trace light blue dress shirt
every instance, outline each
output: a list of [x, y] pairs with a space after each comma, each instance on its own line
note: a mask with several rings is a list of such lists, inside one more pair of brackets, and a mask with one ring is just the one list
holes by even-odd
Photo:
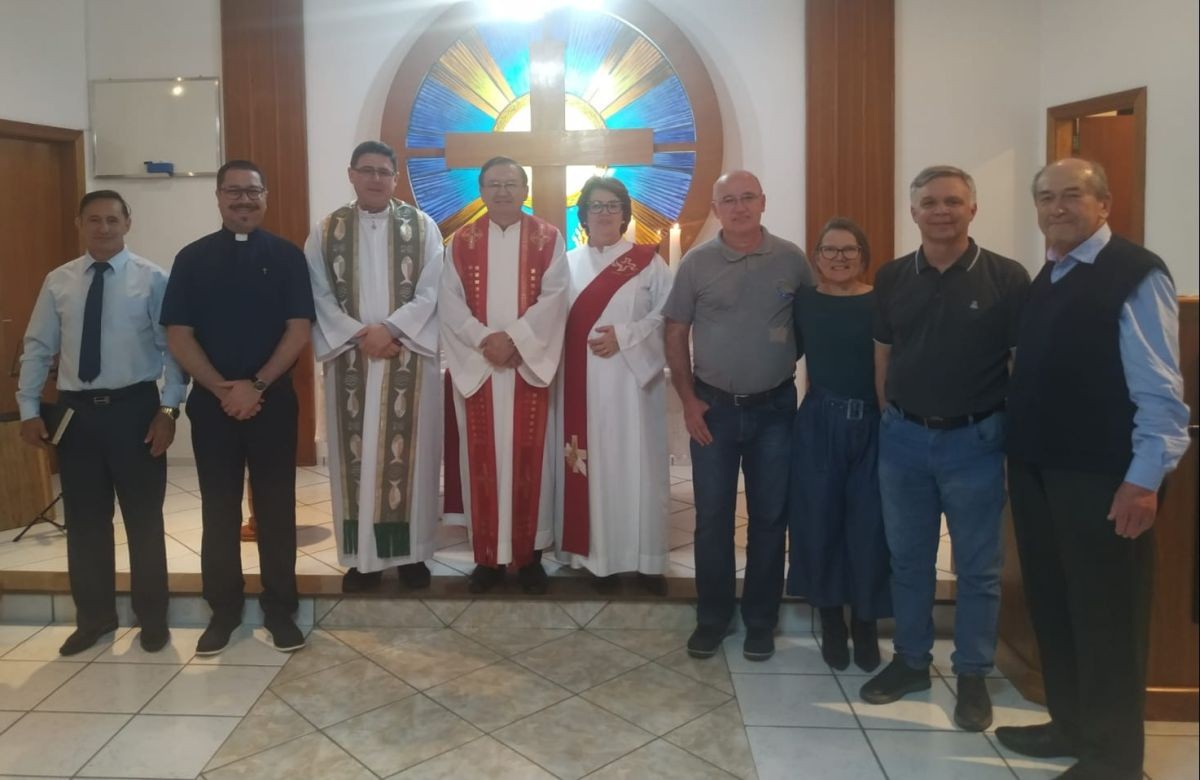
[[38, 416], [41, 394], [55, 355], [59, 355], [57, 389], [69, 391], [115, 389], [147, 381], [157, 381], [165, 376], [161, 394], [162, 405], [178, 407], [184, 397], [187, 378], [167, 350], [165, 328], [159, 324], [160, 309], [168, 277], [164, 269], [124, 248], [109, 260], [112, 269], [105, 281], [101, 322], [101, 371], [93, 382], [82, 382], [78, 375], [84, 308], [93, 273], [90, 253], [56, 268], [47, 275], [32, 313], [24, 339], [17, 396], [22, 421]]
[[[1130, 397], [1136, 407], [1132, 439], [1133, 457], [1124, 480], [1150, 490], [1157, 490], [1166, 474], [1175, 468], [1190, 444], [1187, 429], [1189, 410], [1183, 400], [1183, 380], [1179, 366], [1178, 305], [1174, 286], [1169, 276], [1158, 270], [1152, 270], [1125, 301], [1119, 319], [1119, 350]], [[1048, 249], [1047, 258], [1053, 264], [1049, 281], [1056, 283], [1080, 263], [1093, 264], [1112, 236], [1111, 228], [1105, 223], [1093, 235], [1062, 257]]]

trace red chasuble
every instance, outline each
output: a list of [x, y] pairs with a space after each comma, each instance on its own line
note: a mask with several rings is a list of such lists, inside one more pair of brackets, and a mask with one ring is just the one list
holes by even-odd
[[[529, 385], [518, 373], [515, 378], [514, 414], [512, 536], [513, 564], [519, 567], [532, 563], [536, 534], [550, 390]], [[476, 563], [496, 567], [499, 517], [492, 383], [490, 376], [479, 390], [465, 401], [465, 419], [470, 485], [472, 536]], [[452, 258], [465, 290], [466, 300], [473, 317], [487, 325], [488, 238], [490, 221], [486, 215], [456, 232], [452, 248]], [[558, 230], [538, 217], [522, 215], [519, 260], [518, 317], [523, 316], [540, 295], [542, 277], [552, 261]]]
[[562, 547], [565, 551], [586, 556], [589, 550], [590, 532], [589, 486], [587, 468], [587, 368], [589, 349], [587, 342], [598, 319], [618, 290], [648, 266], [655, 256], [657, 247], [652, 245], [634, 245], [631, 249], [603, 269], [580, 294], [571, 308], [566, 327], [564, 350], [564, 435], [566, 460], [564, 494], [564, 515]]

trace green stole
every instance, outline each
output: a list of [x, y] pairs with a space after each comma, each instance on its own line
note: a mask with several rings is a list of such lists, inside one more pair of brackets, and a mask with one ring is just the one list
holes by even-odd
[[[387, 361], [380, 400], [381, 430], [375, 455], [374, 488], [377, 499], [372, 521], [378, 557], [385, 558], [409, 555], [415, 441], [422, 361], [403, 345], [398, 356]], [[358, 553], [363, 434], [366, 399], [366, 368], [364, 358], [357, 348], [350, 348], [331, 361], [334, 373], [335, 408], [341, 471], [332, 477], [341, 480], [343, 518], [343, 553]], [[397, 200], [390, 201], [388, 274], [389, 312], [411, 302], [423, 264], [424, 226], [416, 208]], [[359, 224], [356, 205], [352, 203], [333, 212], [324, 225], [323, 248], [326, 272], [339, 307], [351, 318], [359, 320], [359, 278], [356, 253]]]

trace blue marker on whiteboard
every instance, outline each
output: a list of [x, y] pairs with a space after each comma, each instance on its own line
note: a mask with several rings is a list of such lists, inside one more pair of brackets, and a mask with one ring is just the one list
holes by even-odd
[[159, 162], [149, 161], [144, 161], [145, 168], [147, 173], [164, 173], [169, 176], [173, 176], [174, 172], [174, 167], [173, 163], [160, 161]]

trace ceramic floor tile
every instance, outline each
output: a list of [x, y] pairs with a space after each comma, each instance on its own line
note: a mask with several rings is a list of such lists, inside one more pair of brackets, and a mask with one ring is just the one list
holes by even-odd
[[493, 663], [500, 659], [498, 655], [480, 644], [450, 629], [443, 629], [421, 637], [417, 637], [372, 654], [372, 659], [381, 666], [419, 690], [424, 690]]
[[280, 652], [274, 648], [270, 633], [261, 626], [255, 627], [244, 623], [233, 632], [228, 647], [217, 655], [205, 656], [195, 656], [192, 660], [193, 665], [222, 665], [283, 667], [294, 654]]
[[320, 625], [325, 628], [366, 627], [440, 628], [444, 626], [441, 620], [420, 601], [413, 599], [388, 599], [346, 598], [341, 601], [321, 619]]
[[[0, 775], [13, 774], [44, 775], [72, 775], [108, 741], [128, 720], [128, 715], [73, 713], [29, 713], [0, 736]], [[48, 746], [48, 740], [53, 740], [53, 747]]]
[[22, 717], [26, 713], [19, 711], [10, 712], [4, 711], [0, 711], [0, 733], [2, 733], [10, 726]]
[[489, 780], [555, 780], [553, 776], [510, 749], [493, 739], [485, 736], [417, 765], [389, 778], [389, 780], [463, 780], [479, 773], [481, 767], [487, 767], [486, 773]]
[[645, 659], [586, 632], [579, 631], [562, 639], [554, 641], [513, 657], [515, 661], [556, 683], [574, 692], [580, 692], [646, 663]]
[[626, 780], [630, 778], [654, 778], [658, 780], [732, 780], [732, 775], [662, 740], [656, 740], [602, 768], [588, 777], [595, 780]]
[[590, 629], [589, 631], [599, 637], [620, 646], [645, 658], [653, 660], [676, 651], [684, 647], [690, 634], [688, 629], [661, 630], [649, 629]]
[[104, 635], [92, 648], [65, 658], [58, 653], [63, 642], [76, 630], [74, 625], [50, 625], [41, 630], [4, 655], [5, 660], [53, 661], [58, 662], [83, 663], [93, 660], [107, 648], [112, 642], [125, 634], [130, 629], [121, 626], [114, 632]]
[[688, 655], [686, 649], [681, 649], [655, 660], [656, 664], [672, 670], [731, 695], [734, 690], [724, 652], [720, 651], [715, 655], [706, 659], [695, 659]]
[[232, 717], [170, 716], [141, 715], [133, 718], [80, 771], [79, 777], [164, 778], [179, 778], [190, 780], [198, 775], [213, 754], [237, 724], [240, 719]]
[[328, 629], [329, 633], [337, 639], [363, 655], [371, 655], [400, 645], [418, 638], [426, 637], [444, 630], [439, 628], [351, 628], [349, 629]]
[[694, 605], [688, 604], [623, 602], [609, 604], [587, 624], [589, 629], [666, 629], [691, 630], [696, 627], [696, 611]]
[[269, 749], [314, 731], [314, 727], [277, 696], [269, 690], [262, 695], [249, 712], [235, 727], [208, 762], [206, 769], [216, 768]]
[[797, 780], [797, 767], [804, 767], [804, 776], [832, 780], [881, 780], [885, 777], [862, 731], [857, 729], [747, 727], [747, 731], [760, 780]]
[[143, 710], [144, 714], [241, 716], [246, 714], [270, 682], [277, 669], [273, 667], [198, 665], [193, 664], [184, 668]]
[[306, 554], [301, 553], [297, 555], [296, 570], [297, 575], [332, 576], [341, 576], [342, 572], [326, 563]]
[[578, 629], [503, 628], [499, 627], [461, 628], [455, 627], [457, 632], [505, 657], [527, 651], [546, 643], [569, 635]]
[[638, 668], [584, 692], [581, 697], [656, 735], [662, 735], [714, 709], [729, 700], [729, 695], [655, 664], [651, 664]]
[[931, 729], [954, 730], [953, 712], [956, 704], [956, 698], [949, 688], [935, 677], [929, 690], [909, 694], [897, 701], [881, 705], [869, 704], [859, 698], [855, 681], [846, 681], [847, 693], [863, 728], [870, 729], [900, 729], [923, 730]]
[[751, 780], [756, 777], [756, 770], [737, 701], [733, 700], [675, 730], [663, 737], [668, 741], [744, 780]]
[[594, 617], [609, 603], [602, 600], [588, 600], [586, 601], [570, 601], [558, 602], [559, 606], [572, 618], [579, 627], [586, 627]]
[[776, 636], [775, 641], [775, 654], [767, 661], [750, 661], [745, 658], [742, 651], [744, 636], [738, 635], [725, 638], [724, 646], [726, 659], [731, 673], [764, 674], [814, 674], [829, 675], [833, 671], [822, 659], [820, 649], [815, 639], [810, 636]]
[[164, 498], [163, 509], [164, 516], [176, 512], [201, 508], [202, 502], [200, 498], [190, 493], [184, 492], [171, 495]]
[[1167, 736], [1200, 736], [1200, 723], [1195, 722], [1145, 721], [1145, 731], [1146, 735]]
[[376, 776], [324, 734], [313, 733], [217, 769], [206, 771], [204, 775], [205, 780], [374, 780]]
[[1013, 774], [1003, 759], [983, 734], [955, 731], [934, 731], [917, 733], [887, 730], [867, 730], [867, 736], [890, 780], [1011, 780]]
[[540, 601], [476, 601], [466, 608], [454, 621], [452, 625], [456, 628], [516, 628], [571, 629], [576, 628], [576, 622], [555, 603]]
[[0, 659], [0, 709], [23, 711], [31, 709], [84, 668], [84, 665], [41, 661], [17, 661]]
[[181, 665], [188, 663], [194, 657], [195, 645], [204, 629], [196, 627], [171, 627], [168, 646], [152, 654], [143, 650], [140, 643], [140, 630], [132, 630], [124, 634], [109, 646], [93, 660], [98, 663], [131, 663]]
[[323, 728], [364, 712], [412, 695], [414, 689], [365, 658], [338, 665], [273, 687], [274, 693], [289, 704], [312, 723]]
[[359, 716], [325, 730], [326, 734], [379, 776], [387, 776], [474, 740], [481, 735], [480, 731], [452, 713], [424, 696], [416, 695]]
[[89, 664], [36, 707], [40, 711], [117, 713], [136, 713], [175, 676], [182, 666], [141, 664]]
[[0, 657], [37, 633], [44, 626], [38, 625], [24, 625], [2, 624], [0, 628]]
[[450, 625], [473, 602], [465, 599], [426, 599], [422, 603], [429, 609], [446, 625]]
[[577, 697], [569, 699], [495, 732], [492, 736], [564, 780], [575, 780], [615, 760], [652, 740], [652, 735]]
[[326, 480], [315, 484], [304, 486], [297, 486], [295, 492], [297, 503], [308, 505], [330, 500], [330, 486]]
[[1194, 736], [1151, 736], [1146, 738], [1144, 770], [1151, 780], [1168, 780], [1172, 778], [1197, 777], [1200, 760], [1200, 741]]
[[850, 728], [858, 726], [852, 711], [834, 676], [798, 675], [746, 675], [734, 674], [732, 678], [746, 726], [796, 726]]
[[340, 641], [330, 633], [318, 629], [312, 631], [307, 638], [307, 644], [303, 651], [289, 654], [287, 661], [271, 684], [277, 686], [312, 673], [336, 666], [362, 657], [358, 652]]
[[428, 696], [485, 732], [493, 731], [571, 696], [570, 692], [512, 662], [501, 662], [476, 671], [437, 686], [425, 692]]

